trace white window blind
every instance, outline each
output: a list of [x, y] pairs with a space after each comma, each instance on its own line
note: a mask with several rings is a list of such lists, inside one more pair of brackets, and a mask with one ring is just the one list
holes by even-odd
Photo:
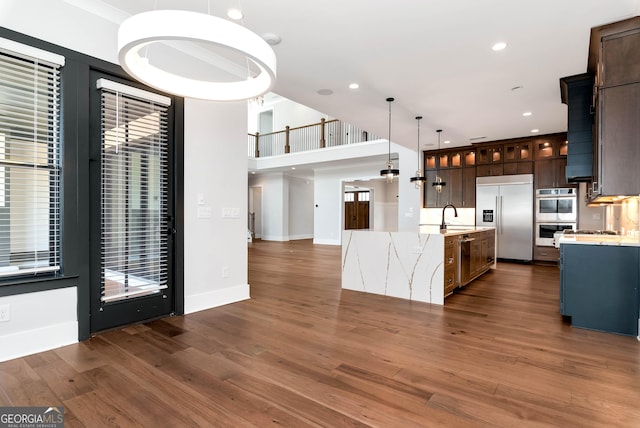
[[64, 63], [64, 57], [5, 39], [0, 39], [0, 277], [30, 274], [49, 273], [60, 270], [61, 232], [60, 204], [61, 190], [59, 111], [59, 72]]
[[167, 203], [168, 167], [167, 104], [153, 97], [146, 97], [144, 90], [129, 91], [129, 87], [101, 79], [98, 83], [101, 93], [101, 188], [102, 302], [110, 302], [157, 293], [168, 286], [168, 207]]

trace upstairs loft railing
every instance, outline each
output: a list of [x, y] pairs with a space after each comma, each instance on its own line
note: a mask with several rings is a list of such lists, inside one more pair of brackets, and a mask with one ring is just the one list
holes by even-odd
[[327, 120], [323, 119], [318, 123], [293, 128], [286, 126], [285, 130], [262, 134], [258, 133], [248, 135], [248, 157], [255, 158], [273, 156], [345, 145], [380, 139], [380, 137], [347, 123], [335, 119]]

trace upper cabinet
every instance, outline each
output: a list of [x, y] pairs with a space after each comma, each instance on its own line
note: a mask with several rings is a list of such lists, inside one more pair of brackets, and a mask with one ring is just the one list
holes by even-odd
[[[442, 207], [447, 204], [452, 204], [458, 207], [474, 207], [475, 203], [476, 151], [469, 147], [459, 147], [459, 148], [436, 151], [429, 151], [424, 153], [427, 180], [424, 187], [424, 195], [425, 207], [433, 208]], [[439, 191], [432, 185], [437, 175], [447, 184]]]
[[[475, 145], [451, 149], [434, 150], [424, 152], [424, 160], [427, 180], [424, 190], [424, 207], [429, 208], [438, 208], [450, 203], [458, 207], [475, 207], [475, 195], [476, 177], [524, 174], [534, 174], [534, 181], [536, 188], [566, 187], [573, 185], [565, 179], [565, 171], [569, 149], [566, 132], [532, 137], [528, 137], [473, 144]], [[439, 192], [430, 184], [435, 181], [436, 173], [447, 183]]]
[[477, 147], [476, 152], [476, 163], [479, 165], [495, 163], [502, 163], [503, 159], [502, 155], [503, 153], [503, 145], [494, 145], [490, 146], [488, 145], [486, 146], [481, 146]]
[[619, 195], [636, 195], [640, 193], [640, 105], [640, 17], [635, 17], [630, 19], [592, 29], [589, 57], [589, 70], [595, 77], [593, 95], [595, 116], [593, 181], [591, 188], [591, 197], [596, 201], [608, 201]]

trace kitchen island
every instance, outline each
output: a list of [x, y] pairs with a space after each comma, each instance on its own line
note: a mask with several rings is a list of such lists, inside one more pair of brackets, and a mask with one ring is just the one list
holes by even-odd
[[422, 226], [418, 233], [408, 232], [385, 232], [358, 230], [347, 230], [342, 233], [342, 288], [371, 293], [442, 305], [446, 296], [451, 294], [458, 287], [463, 286], [495, 266], [495, 228], [477, 228], [451, 229], [441, 234], [438, 227]]
[[570, 318], [572, 326], [589, 329], [633, 336], [639, 336], [640, 316], [640, 243], [637, 237], [633, 238], [616, 235], [563, 235], [559, 238], [560, 248], [560, 314]]

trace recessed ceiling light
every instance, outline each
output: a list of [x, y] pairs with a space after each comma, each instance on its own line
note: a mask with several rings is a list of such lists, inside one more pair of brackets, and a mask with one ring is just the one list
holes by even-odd
[[295, 167], [291, 167], [292, 170], [295, 170], [297, 168]]
[[316, 92], [320, 95], [329, 95], [333, 94], [333, 91], [330, 89], [320, 89]]
[[492, 47], [492, 50], [497, 51], [499, 51], [505, 49], [507, 46], [508, 45], [504, 42], [497, 42], [499, 43], [495, 43]]
[[442, 143], [446, 144], [450, 144], [450, 140], [447, 140]]
[[538, 133], [539, 131], [539, 129], [532, 129], [531, 132], [534, 133]]
[[357, 83], [351, 83], [350, 85], [349, 83], [349, 88], [352, 89], [357, 89], [359, 88], [359, 84]]
[[532, 115], [532, 112], [525, 112], [521, 114], [525, 117], [528, 117]]
[[235, 20], [239, 20], [243, 18], [243, 13], [238, 9], [232, 8], [227, 11], [227, 16], [231, 19]]
[[251, 171], [251, 174], [256, 174], [256, 172], [255, 171]]

